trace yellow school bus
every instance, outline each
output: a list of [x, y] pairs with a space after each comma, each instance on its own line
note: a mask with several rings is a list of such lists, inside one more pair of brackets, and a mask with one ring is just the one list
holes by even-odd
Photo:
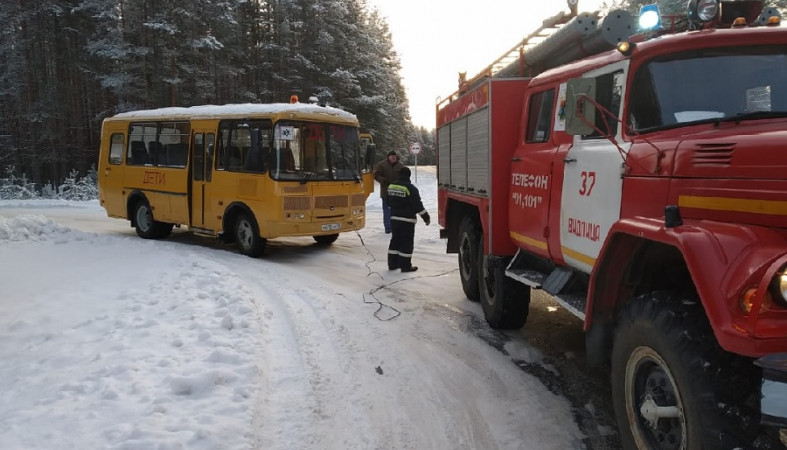
[[141, 238], [154, 239], [167, 237], [175, 226], [187, 226], [190, 231], [219, 237], [228, 242], [235, 242], [241, 253], [251, 256], [262, 255], [268, 239], [289, 236], [312, 236], [317, 243], [328, 245], [335, 241], [339, 233], [364, 228], [366, 199], [374, 188], [372, 169], [374, 145], [361, 145], [357, 116], [335, 108], [295, 102], [290, 103], [210, 105], [184, 108], [176, 107], [126, 112], [103, 120], [99, 166], [99, 200], [109, 216], [128, 220]]

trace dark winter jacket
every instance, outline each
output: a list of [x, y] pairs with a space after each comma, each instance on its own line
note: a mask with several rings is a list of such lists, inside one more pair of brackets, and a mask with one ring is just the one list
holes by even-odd
[[423, 205], [418, 188], [411, 183], [409, 176], [401, 176], [401, 172], [399, 179], [388, 186], [388, 200], [391, 210], [391, 219], [415, 223], [417, 222], [416, 215], [420, 215], [427, 225], [430, 223], [430, 217]]
[[380, 183], [380, 198], [387, 198], [387, 191], [390, 184], [397, 180], [399, 171], [403, 166], [401, 162], [399, 161], [392, 165], [387, 158], [381, 161], [376, 165], [374, 173], [375, 180]]

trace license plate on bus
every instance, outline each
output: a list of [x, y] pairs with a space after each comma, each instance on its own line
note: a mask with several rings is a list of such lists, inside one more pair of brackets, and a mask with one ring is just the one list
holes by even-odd
[[341, 224], [339, 223], [333, 223], [331, 224], [325, 224], [321, 226], [322, 231], [330, 231], [337, 230], [341, 229]]

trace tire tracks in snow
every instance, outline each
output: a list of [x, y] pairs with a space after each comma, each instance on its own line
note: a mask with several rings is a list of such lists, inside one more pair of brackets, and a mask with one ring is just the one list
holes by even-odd
[[355, 428], [362, 428], [364, 423], [364, 398], [357, 398], [358, 384], [353, 377], [353, 365], [349, 360], [354, 351], [343, 326], [335, 323], [324, 306], [314, 299], [324, 298], [325, 294], [303, 287], [305, 277], [300, 273], [291, 276], [279, 267], [269, 274], [277, 279], [276, 284], [266, 283], [259, 275], [244, 277], [247, 281], [253, 280], [252, 289], [257, 297], [262, 321], [263, 361], [261, 365], [263, 392], [256, 426], [261, 429], [259, 447], [268, 449], [301, 448], [361, 448], [369, 444], [362, 439], [370, 434], [358, 429], [356, 433], [330, 432], [331, 428], [342, 426], [342, 422], [352, 423]]
[[[402, 283], [378, 293], [379, 299], [404, 313], [395, 320], [386, 323], [373, 317], [377, 305], [363, 304], [363, 293], [378, 287], [373, 278], [362, 282], [357, 274], [329, 270], [304, 272], [302, 265], [291, 266], [267, 260], [247, 261], [228, 258], [226, 262], [246, 282], [245, 287], [255, 296], [261, 319], [262, 340], [261, 395], [254, 426], [259, 430], [257, 448], [272, 449], [378, 448], [382, 449], [463, 448], [551, 448], [532, 436], [546, 430], [549, 436], [565, 435], [565, 445], [556, 448], [577, 448], [578, 431], [565, 425], [572, 417], [555, 406], [556, 399], [536, 380], [518, 370], [504, 356], [489, 351], [487, 344], [458, 328], [453, 320], [446, 320], [444, 309], [420, 295], [408, 291], [419, 284]], [[520, 405], [542, 405], [543, 415], [527, 418]], [[404, 275], [397, 273], [387, 275], [394, 280]]]

